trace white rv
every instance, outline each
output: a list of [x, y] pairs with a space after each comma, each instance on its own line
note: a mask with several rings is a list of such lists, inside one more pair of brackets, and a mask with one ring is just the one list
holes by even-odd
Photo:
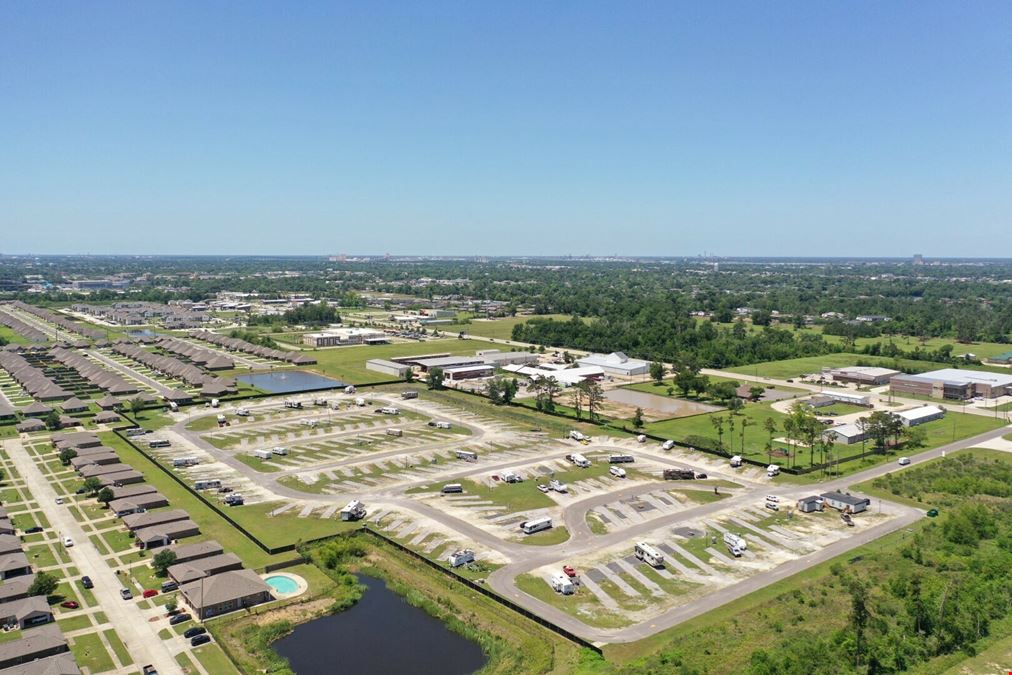
[[645, 435], [642, 434], [637, 436], [637, 442], [640, 443], [645, 443], [647, 439]]
[[461, 549], [463, 550], [458, 550], [448, 555], [447, 560], [448, 564], [454, 568], [467, 564], [475, 562], [475, 555], [473, 550], [467, 549]]
[[780, 471], [780, 466], [772, 464], [767, 467], [767, 473], [768, 477], [773, 477], [779, 475]]
[[664, 563], [664, 557], [662, 553], [647, 543], [643, 542], [639, 542], [634, 545], [634, 553], [637, 559], [641, 560], [653, 567], [663, 567]]
[[556, 592], [565, 595], [569, 595], [575, 593], [575, 585], [571, 579], [562, 573], [553, 573], [549, 580], [550, 587]]
[[566, 484], [556, 479], [550, 480], [548, 485], [550, 489], [560, 493], [568, 493], [568, 488]]
[[193, 466], [199, 464], [199, 461], [196, 457], [189, 456], [183, 457], [173, 458], [172, 463], [173, 467], [184, 467]]
[[741, 455], [736, 455], [730, 458], [730, 466], [735, 468], [741, 467], [743, 462]]
[[361, 501], [353, 500], [342, 509], [340, 513], [342, 521], [347, 521], [358, 520], [366, 516], [366, 511]]
[[272, 453], [281, 456], [285, 456], [289, 454], [287, 447], [279, 446], [275, 446], [277, 447], [272, 448]]
[[669, 451], [673, 448], [675, 444], [673, 440], [667, 440], [661, 445], [662, 450]]
[[403, 433], [401, 429], [394, 428], [386, 429], [386, 435], [391, 436], [398, 437], [402, 437]]
[[215, 489], [221, 487], [221, 479], [203, 479], [195, 481], [194, 486], [195, 490]]
[[569, 433], [569, 438], [576, 441], [582, 441], [586, 438], [584, 434], [576, 430], [571, 430]]
[[219, 399], [215, 398], [214, 397], [211, 401], [211, 407], [214, 408], [218, 408], [220, 404]]
[[346, 387], [345, 386], [344, 392], [345, 394], [349, 394], [349, 395], [357, 393], [356, 392], [356, 388], [354, 385], [350, 385]]
[[238, 408], [235, 413], [238, 416], [242, 417], [246, 417], [250, 415], [250, 411], [246, 408]]
[[382, 407], [377, 410], [377, 412], [388, 415], [399, 415], [399, 409], [395, 407]]
[[457, 450], [455, 454], [457, 458], [467, 461], [477, 461], [478, 455], [476, 452], [464, 450]]
[[723, 535], [723, 542], [731, 549], [738, 549], [739, 551], [743, 551], [747, 550], [747, 542], [740, 536], [726, 531]]
[[269, 449], [258, 449], [253, 451], [253, 456], [263, 460], [269, 459], [273, 456], [273, 452]]
[[586, 468], [591, 466], [591, 462], [586, 457], [579, 453], [574, 453], [570, 455], [567, 455], [567, 459], [575, 465], [581, 468]]
[[355, 405], [359, 407], [363, 407], [367, 404], [364, 398], [359, 397], [355, 399]]
[[520, 529], [526, 534], [532, 534], [544, 530], [550, 529], [553, 526], [551, 517], [544, 517], [526, 521], [525, 521], [520, 524]]
[[617, 478], [626, 478], [627, 472], [623, 468], [616, 466], [611, 466], [609, 469], [609, 473], [613, 476]]

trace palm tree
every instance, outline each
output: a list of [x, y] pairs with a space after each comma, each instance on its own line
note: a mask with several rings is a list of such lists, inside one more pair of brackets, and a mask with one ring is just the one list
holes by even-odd
[[744, 455], [744, 448], [746, 429], [749, 426], [755, 425], [757, 423], [746, 416], [742, 418], [740, 428], [741, 452]]
[[714, 415], [710, 417], [710, 422], [714, 427], [718, 434], [718, 449], [722, 449], [722, 438], [724, 431], [724, 418], [718, 415]]

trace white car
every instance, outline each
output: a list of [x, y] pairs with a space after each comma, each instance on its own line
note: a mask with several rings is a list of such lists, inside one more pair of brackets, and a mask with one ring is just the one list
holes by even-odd
[[626, 478], [626, 471], [620, 467], [613, 466], [608, 469], [610, 474], [617, 478]]
[[73, 546], [75, 544], [70, 536], [67, 536], [63, 538], [63, 545], [68, 548]]
[[58, 496], [57, 498], [56, 496], [55, 502], [57, 505], [61, 505], [65, 502], [64, 501], [62, 496]]
[[899, 458], [898, 463], [901, 466], [906, 466], [911, 464], [911, 461], [909, 457], [903, 457]]

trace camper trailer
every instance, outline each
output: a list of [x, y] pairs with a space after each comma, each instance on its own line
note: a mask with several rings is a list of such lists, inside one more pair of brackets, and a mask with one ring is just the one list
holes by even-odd
[[235, 412], [236, 415], [242, 417], [247, 417], [250, 415], [250, 411], [246, 408], [238, 408]]
[[473, 451], [461, 450], [457, 450], [455, 453], [456, 457], [463, 460], [472, 462], [477, 461], [478, 457], [477, 453]]
[[436, 421], [433, 426], [438, 429], [448, 430], [451, 429], [451, 423], [443, 421]]
[[194, 489], [198, 490], [215, 489], [221, 487], [221, 479], [201, 479], [194, 482]]
[[172, 463], [173, 467], [184, 467], [193, 466], [199, 464], [199, 460], [195, 457], [187, 456], [183, 457], [173, 458]]
[[155, 439], [148, 442], [149, 448], [159, 448], [170, 447], [171, 445], [170, 441], [166, 439]]
[[503, 482], [511, 484], [515, 483], [519, 483], [523, 481], [523, 479], [521, 475], [511, 470], [507, 470], [500, 474], [500, 478]]
[[544, 517], [522, 522], [520, 528], [524, 534], [531, 534], [552, 528], [552, 519], [549, 517]]
[[645, 542], [639, 542], [634, 545], [634, 553], [636, 558], [655, 568], [663, 567], [664, 563], [664, 557], [661, 552]]
[[400, 437], [404, 434], [401, 429], [394, 428], [386, 429], [386, 435], [396, 437]]
[[402, 399], [406, 400], [413, 399], [417, 399], [419, 395], [417, 391], [412, 391], [403, 391], [400, 395]]
[[665, 480], [694, 480], [696, 477], [696, 473], [690, 469], [683, 469], [673, 468], [671, 469], [664, 469], [662, 475]]
[[358, 520], [366, 516], [366, 512], [363, 503], [358, 500], [351, 500], [340, 512], [342, 522], [343, 521], [349, 521]]
[[302, 409], [303, 406], [301, 401], [286, 400], [284, 403], [284, 408], [297, 409]]
[[632, 463], [635, 461], [633, 455], [623, 454], [613, 454], [609, 456], [609, 463], [613, 464], [620, 463]]
[[381, 407], [376, 410], [376, 412], [388, 415], [399, 415], [399, 409], [395, 407]]
[[457, 550], [447, 556], [447, 561], [451, 568], [456, 568], [466, 564], [473, 563], [475, 560], [474, 550], [466, 549]]
[[347, 394], [351, 395], [356, 393], [356, 387], [353, 385], [349, 385], [344, 388], [344, 393]]
[[645, 443], [647, 439], [646, 435], [641, 434], [637, 436], [637, 442], [640, 443]]
[[733, 468], [738, 468], [742, 466], [743, 461], [741, 455], [736, 455], [730, 458], [730, 466]]
[[168, 404], [169, 410], [172, 412], [178, 412], [179, 408], [178, 404], [174, 401], [170, 401]]
[[768, 477], [773, 477], [779, 475], [780, 471], [780, 466], [772, 464], [767, 467], [767, 473]]
[[582, 432], [575, 430], [571, 430], [569, 433], [569, 439], [577, 441], [581, 441], [585, 440], [585, 436]]
[[667, 440], [661, 445], [662, 450], [669, 451], [675, 446], [675, 444], [673, 440]]
[[273, 452], [269, 449], [258, 449], [253, 451], [253, 456], [263, 460], [271, 459]]
[[572, 579], [561, 573], [553, 573], [549, 579], [549, 584], [554, 591], [563, 595], [570, 595], [575, 593], [575, 585]]
[[327, 399], [323, 398], [315, 398], [313, 402], [313, 406], [323, 407], [327, 407], [328, 403]]
[[568, 486], [564, 483], [556, 479], [549, 480], [548, 486], [550, 490], [561, 493], [568, 493]]
[[244, 505], [244, 498], [242, 494], [238, 493], [228, 494], [224, 499], [223, 502], [230, 507]]
[[441, 490], [442, 494], [446, 494], [463, 493], [463, 488], [462, 484], [448, 484], [443, 486]]
[[362, 407], [366, 406], [366, 402], [365, 398], [357, 397], [354, 402], [357, 407]]
[[215, 398], [214, 397], [211, 401], [211, 407], [214, 408], [218, 408], [220, 404], [220, 403], [219, 399]]
[[283, 446], [277, 446], [272, 449], [272, 453], [279, 456], [287, 456], [289, 453], [288, 448]]
[[609, 469], [609, 473], [613, 476], [617, 478], [626, 478], [627, 472], [623, 468], [616, 466], [610, 466]]

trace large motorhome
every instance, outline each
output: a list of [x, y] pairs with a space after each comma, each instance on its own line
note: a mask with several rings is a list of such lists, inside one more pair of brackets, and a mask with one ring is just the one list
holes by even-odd
[[551, 517], [542, 517], [534, 519], [520, 523], [520, 529], [526, 534], [531, 534], [552, 528], [553, 525]]
[[725, 532], [723, 535], [723, 540], [729, 551], [736, 557], [740, 557], [743, 552], [747, 550], [747, 543], [743, 538], [730, 532]]
[[159, 448], [170, 447], [171, 445], [170, 441], [166, 439], [157, 439], [151, 440], [148, 444], [149, 448]]
[[553, 590], [564, 595], [569, 595], [575, 593], [575, 585], [572, 579], [561, 573], [553, 573], [549, 580], [549, 583]]
[[635, 460], [632, 455], [624, 454], [613, 454], [609, 456], [609, 463], [613, 464], [620, 463], [633, 463]]
[[478, 455], [476, 452], [464, 450], [457, 450], [455, 454], [457, 458], [467, 461], [477, 461]]
[[467, 549], [460, 550], [457, 550], [447, 556], [447, 563], [454, 568], [467, 564], [475, 562], [475, 555], [473, 550]]
[[220, 479], [201, 479], [194, 482], [194, 489], [199, 490], [213, 489], [220, 488], [222, 483]]
[[401, 398], [405, 400], [418, 398], [419, 395], [417, 391], [412, 391], [408, 390], [401, 393]]
[[575, 465], [581, 468], [586, 468], [591, 466], [591, 462], [586, 457], [579, 453], [572, 453], [574, 454], [567, 455], [566, 459], [571, 462]]
[[191, 456], [182, 457], [174, 458], [172, 462], [173, 467], [184, 467], [193, 466], [199, 464], [199, 460], [195, 457]]
[[664, 563], [664, 557], [661, 552], [649, 544], [644, 542], [639, 542], [634, 545], [634, 553], [637, 559], [641, 560], [653, 567], [663, 567]]

